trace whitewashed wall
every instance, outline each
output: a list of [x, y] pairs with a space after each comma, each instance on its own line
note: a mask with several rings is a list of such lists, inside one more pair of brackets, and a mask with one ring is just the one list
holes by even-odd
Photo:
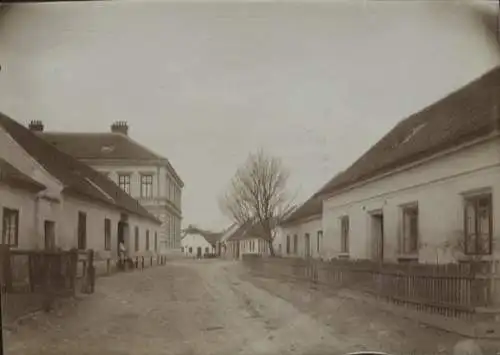
[[418, 201], [420, 242], [419, 262], [441, 262], [452, 261], [459, 257], [447, 244], [463, 237], [463, 194], [476, 189], [491, 188], [493, 199], [493, 233], [495, 254], [500, 257], [500, 223], [499, 219], [500, 199], [500, 143], [498, 139], [488, 141], [450, 154], [405, 171], [366, 184], [335, 196], [325, 201], [323, 207], [324, 243], [329, 256], [337, 256], [340, 250], [340, 216], [349, 214], [350, 222], [350, 257], [355, 258], [367, 258], [371, 257], [370, 236], [370, 211], [382, 208], [384, 215], [384, 253], [386, 259], [396, 259], [398, 255], [398, 240], [401, 229], [401, 214], [400, 205]]
[[[315, 216], [292, 225], [284, 227], [281, 236], [281, 247], [283, 256], [296, 257], [296, 256], [305, 257], [306, 249], [305, 235], [309, 233], [310, 239], [309, 241], [310, 245], [310, 256], [314, 258], [318, 258], [326, 256], [324, 246], [324, 236], [319, 238], [319, 246], [318, 243], [318, 232], [322, 232], [322, 223], [321, 216]], [[287, 255], [286, 244], [287, 235], [290, 237], [290, 253]], [[294, 254], [294, 235], [297, 235], [297, 254]]]
[[[183, 247], [183, 253], [187, 256], [197, 256], [197, 248], [200, 247], [201, 249], [201, 255], [205, 254], [208, 250], [209, 253], [215, 253], [215, 248], [209, 243], [207, 241], [204, 237], [198, 234], [189, 234], [184, 237], [181, 241], [181, 247]], [[192, 248], [192, 253], [189, 252], [189, 248]]]
[[244, 254], [264, 255], [268, 255], [270, 254], [269, 247], [268, 243], [262, 239], [258, 238], [254, 238], [252, 239], [246, 239], [239, 241], [240, 245], [240, 257]]

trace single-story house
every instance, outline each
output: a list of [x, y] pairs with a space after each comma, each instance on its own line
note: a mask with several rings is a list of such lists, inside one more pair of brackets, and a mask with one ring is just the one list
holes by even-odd
[[328, 257], [343, 257], [406, 262], [444, 263], [478, 258], [485, 259], [498, 258], [500, 254], [500, 226], [498, 209], [500, 199], [500, 67], [496, 67], [479, 78], [399, 123], [350, 167], [327, 183], [316, 195], [323, 199], [322, 214], [323, 246]]
[[85, 164], [62, 152], [14, 120], [0, 112], [0, 203], [2, 242], [14, 248], [30, 249], [77, 248], [81, 250], [95, 249], [97, 258], [116, 257], [119, 241], [123, 240], [130, 255], [153, 255], [157, 246], [157, 235], [162, 223], [147, 211], [136, 201], [106, 177]]
[[193, 256], [199, 258], [203, 257], [206, 254], [216, 254], [217, 250], [216, 251], [217, 244], [222, 234], [203, 230], [199, 228], [193, 226], [189, 226], [184, 230], [182, 239], [181, 240], [181, 251], [187, 256]]

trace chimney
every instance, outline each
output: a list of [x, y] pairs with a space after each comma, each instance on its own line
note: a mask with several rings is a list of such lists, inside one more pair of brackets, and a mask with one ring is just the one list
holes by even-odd
[[111, 126], [111, 132], [115, 133], [119, 133], [124, 135], [128, 135], [128, 125], [126, 121], [115, 121]]
[[43, 122], [39, 120], [32, 120], [29, 124], [29, 130], [35, 132], [43, 132], [44, 128]]

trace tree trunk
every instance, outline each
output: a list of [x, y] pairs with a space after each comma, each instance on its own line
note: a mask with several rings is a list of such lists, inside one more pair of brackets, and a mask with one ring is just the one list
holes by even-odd
[[275, 253], [274, 249], [273, 242], [272, 240], [268, 240], [269, 246], [270, 255], [271, 257], [275, 257]]

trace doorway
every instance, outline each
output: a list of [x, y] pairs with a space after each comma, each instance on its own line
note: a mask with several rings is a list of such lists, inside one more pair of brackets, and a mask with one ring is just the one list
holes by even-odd
[[311, 256], [310, 240], [310, 236], [309, 234], [305, 234], [305, 240], [304, 238], [305, 246], [305, 257], [308, 258]]
[[203, 257], [202, 256], [202, 249], [201, 247], [197, 247], [197, 253], [196, 257], [199, 258]]
[[44, 225], [44, 246], [46, 250], [51, 250], [55, 249], [55, 222], [53, 221], [45, 220]]
[[384, 217], [382, 211], [378, 211], [370, 213], [371, 219], [371, 231], [372, 253], [372, 258], [377, 261], [383, 261], [384, 257]]
[[124, 253], [128, 255], [129, 246], [128, 229], [128, 223], [126, 222], [120, 221], [119, 223], [118, 221], [117, 240], [117, 251], [120, 251], [119, 246], [121, 242], [123, 242], [126, 252]]

